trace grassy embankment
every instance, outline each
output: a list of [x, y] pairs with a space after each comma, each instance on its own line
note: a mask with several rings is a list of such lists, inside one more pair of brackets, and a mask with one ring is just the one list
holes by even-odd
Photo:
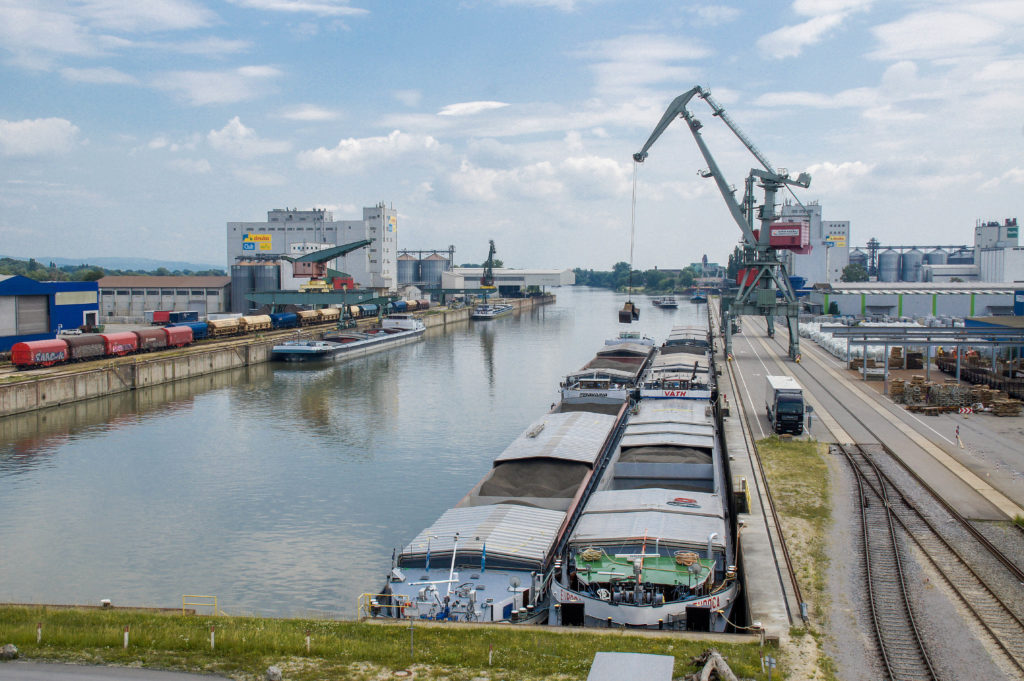
[[[220, 674], [240, 679], [262, 679], [268, 665], [281, 666], [285, 679], [300, 681], [327, 679], [375, 679], [389, 677], [393, 671], [412, 670], [419, 679], [585, 679], [596, 651], [640, 652], [675, 656], [675, 677], [695, 672], [690, 660], [709, 647], [720, 650], [739, 677], [762, 679], [757, 643], [728, 644], [686, 639], [679, 636], [536, 629], [532, 628], [431, 625], [416, 622], [413, 634], [415, 651], [411, 656], [409, 625], [386, 625], [341, 621], [169, 615], [117, 610], [81, 610], [0, 606], [0, 645], [13, 642], [26, 659], [93, 664], [126, 665]], [[43, 623], [42, 644], [36, 644], [36, 623]], [[130, 627], [129, 648], [123, 648], [124, 626]], [[215, 626], [215, 651], [210, 648], [210, 625]], [[305, 636], [308, 630], [311, 638], [310, 652], [306, 653]]]
[[783, 440], [774, 435], [757, 443], [758, 452], [763, 463], [803, 597], [808, 605], [810, 629], [796, 628], [791, 632], [798, 648], [803, 649], [800, 641], [811, 637], [815, 640], [817, 678], [835, 679], [833, 662], [821, 652], [822, 638], [827, 619], [828, 607], [827, 575], [829, 566], [828, 541], [827, 533], [832, 521], [830, 476], [825, 456], [828, 450], [827, 445], [811, 440]]

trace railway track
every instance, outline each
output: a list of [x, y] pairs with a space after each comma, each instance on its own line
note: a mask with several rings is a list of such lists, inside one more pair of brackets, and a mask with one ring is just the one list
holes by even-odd
[[[995, 546], [967, 519], [962, 516], [878, 437], [869, 424], [843, 404], [842, 409], [880, 442], [875, 447], [905, 474], [906, 482], [897, 482], [864, 447], [856, 445], [838, 445], [855, 471], [860, 495], [883, 505], [885, 513], [915, 544], [956, 595], [977, 624], [1020, 678], [1024, 678], [1024, 621], [1020, 618], [1024, 600], [1024, 570]], [[807, 371], [802, 377], [826, 388], [813, 372]], [[878, 540], [869, 545], [865, 537], [866, 561], [871, 558], [868, 547], [878, 547]], [[875, 509], [864, 522], [878, 525]], [[890, 579], [902, 580], [901, 571], [889, 570]], [[789, 348], [784, 341], [776, 338], [775, 342], [783, 353]], [[931, 676], [890, 676], [894, 678], [935, 678]], [[912, 607], [906, 606], [906, 611], [912, 618]], [[881, 560], [891, 563], [895, 559], [888, 557]], [[879, 633], [879, 645], [885, 650]], [[880, 624], [873, 614], [877, 628]]]
[[862, 448], [856, 445], [838, 445], [855, 472], [861, 520], [865, 583], [875, 635], [884, 666], [890, 679], [912, 679], [933, 680], [937, 678], [915, 619], [911, 599], [907, 591], [896, 521], [888, 497], [888, 488], [881, 475]]

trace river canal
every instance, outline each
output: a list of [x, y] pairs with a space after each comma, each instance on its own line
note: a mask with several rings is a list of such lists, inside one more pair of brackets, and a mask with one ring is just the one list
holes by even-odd
[[[265, 364], [0, 420], [0, 602], [97, 604], [105, 597], [120, 605], [180, 606], [183, 594], [213, 595], [228, 614], [353, 617], [358, 594], [381, 586], [393, 552], [462, 497], [488, 470], [494, 457], [556, 400], [559, 378], [588, 361], [605, 339], [621, 331], [616, 314], [626, 297], [603, 289], [553, 288], [558, 302], [504, 318], [428, 330], [423, 342], [344, 363], [297, 367]], [[679, 310], [656, 309], [640, 295], [641, 320], [631, 327], [661, 341], [673, 325], [699, 323], [707, 311], [681, 297]]]

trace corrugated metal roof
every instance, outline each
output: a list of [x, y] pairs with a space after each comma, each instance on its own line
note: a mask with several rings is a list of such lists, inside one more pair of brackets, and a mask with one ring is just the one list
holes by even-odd
[[708, 402], [701, 400], [647, 400], [641, 402], [637, 413], [630, 417], [630, 424], [655, 423], [661, 423], [670, 422], [678, 424], [692, 423], [701, 424], [713, 423], [713, 417], [706, 413]]
[[707, 423], [695, 424], [691, 423], [677, 424], [669, 422], [648, 422], [644, 423], [629, 424], [624, 432], [629, 435], [635, 435], [661, 433], [670, 432], [714, 437], [715, 428], [713, 424]]
[[597, 356], [616, 355], [623, 355], [627, 354], [644, 357], [652, 353], [654, 349], [652, 346], [628, 342], [623, 343], [619, 343], [609, 346], [605, 346], [597, 352]]
[[[646, 536], [649, 541], [659, 540], [663, 544], [671, 542], [699, 546], [706, 546], [708, 536], [713, 532], [719, 534], [712, 545], [721, 548], [725, 547], [726, 524], [722, 517], [685, 515], [655, 511], [584, 513], [571, 538], [572, 543], [578, 545], [634, 541], [641, 541]], [[693, 493], [679, 493], [680, 498], [692, 497]], [[617, 494], [620, 492], [603, 492], [600, 494]]]
[[404, 555], [426, 555], [429, 536], [431, 555], [452, 554], [455, 534], [459, 534], [458, 555], [480, 553], [485, 543], [488, 555], [506, 557], [537, 565], [544, 563], [566, 514], [562, 512], [510, 504], [499, 504], [486, 506], [452, 508], [447, 511], [403, 549]]
[[636, 434], [627, 432], [621, 440], [621, 448], [625, 449], [634, 447], [653, 446], [663, 445], [667, 446], [688, 447], [710, 449], [714, 447], [715, 439], [713, 435], [705, 435], [661, 432], [651, 433], [640, 433]]
[[147, 288], [188, 288], [192, 287], [201, 288], [219, 288], [230, 284], [231, 278], [226, 276], [140, 276], [109, 276], [103, 277], [97, 281], [100, 288], [132, 287]]
[[[648, 489], [599, 491], [593, 494], [585, 509], [585, 513], [612, 513], [638, 511], [658, 511], [680, 515], [708, 515], [716, 517], [724, 517], [723, 505], [720, 496], [714, 493], [690, 491], [685, 492], [653, 488]], [[696, 507], [690, 506], [691, 501]]]
[[548, 458], [593, 463], [600, 453], [602, 445], [614, 426], [617, 417], [610, 415], [586, 412], [546, 414], [535, 422], [495, 459], [495, 463], [526, 458]]

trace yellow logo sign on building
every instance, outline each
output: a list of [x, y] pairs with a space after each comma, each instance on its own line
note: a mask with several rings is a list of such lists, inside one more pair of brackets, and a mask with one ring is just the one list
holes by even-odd
[[829, 235], [825, 237], [825, 241], [831, 243], [835, 247], [845, 247], [847, 244], [847, 239], [846, 235]]
[[397, 216], [387, 216], [387, 224], [386, 231], [390, 233], [397, 233]]
[[253, 251], [257, 250], [264, 251], [272, 251], [272, 235], [268, 234], [259, 234], [243, 233], [242, 248], [245, 251]]

